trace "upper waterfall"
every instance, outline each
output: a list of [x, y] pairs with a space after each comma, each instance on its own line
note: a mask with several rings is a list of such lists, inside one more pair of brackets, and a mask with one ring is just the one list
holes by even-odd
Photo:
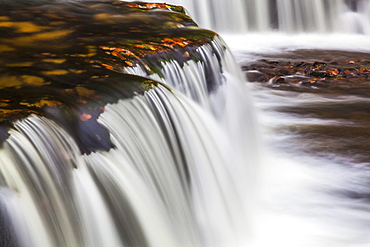
[[[329, 33], [338, 32], [366, 34], [370, 34], [370, 28], [365, 24], [369, 22], [370, 16], [370, 1], [364, 0], [233, 0], [229, 1], [219, 0], [170, 0], [169, 3], [185, 6], [190, 14], [197, 22], [200, 26], [222, 32], [259, 32], [274, 31], [294, 33], [307, 32]], [[155, 0], [150, 2], [159, 2]]]

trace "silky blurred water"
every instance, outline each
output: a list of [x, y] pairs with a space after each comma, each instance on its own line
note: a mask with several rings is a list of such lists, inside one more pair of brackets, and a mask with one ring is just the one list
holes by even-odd
[[[369, 122], [355, 122], [344, 114], [353, 108], [360, 114], [369, 115], [370, 100], [363, 96], [346, 94], [329, 96], [319, 91], [301, 93], [277, 90], [255, 82], [239, 81], [234, 75], [241, 74], [240, 68], [234, 64], [229, 54], [215, 53], [223, 58], [222, 67], [213, 51], [224, 44], [218, 42], [197, 50], [204, 55], [202, 63], [190, 61], [184, 68], [172, 61], [163, 67], [167, 80], [161, 81], [175, 88], [171, 92], [161, 88], [109, 106], [99, 120], [111, 131], [116, 147], [107, 153], [101, 152], [81, 156], [73, 139], [50, 120], [34, 116], [18, 123], [0, 157], [5, 181], [14, 191], [1, 190], [1, 194], [7, 201], [3, 211], [8, 211], [22, 246], [52, 246], [57, 243], [61, 246], [183, 246], [322, 247], [370, 247], [370, 178], [366, 139], [361, 139], [364, 150], [349, 145], [360, 141], [350, 134], [355, 128], [366, 126]], [[271, 11], [265, 8], [268, 1], [236, 0], [231, 2], [219, 1], [189, 1], [185, 3], [204, 27], [214, 27], [222, 33], [229, 30], [239, 34], [222, 34], [240, 66], [270, 54], [277, 56], [288, 51], [303, 49], [323, 49], [370, 52], [370, 44], [366, 29], [368, 2], [359, 0], [356, 8], [344, 1], [273, 1], [282, 5], [276, 17], [269, 17]], [[204, 82], [203, 66], [212, 67], [212, 72], [218, 76], [223, 68], [219, 91], [204, 94], [204, 84], [194, 86], [194, 82]], [[293, 13], [301, 12], [311, 3], [310, 13], [315, 13], [316, 21], [290, 16], [282, 17], [292, 6], [299, 6]], [[326, 21], [324, 7], [337, 6]], [[337, 33], [333, 22], [344, 19], [349, 21], [346, 27], [339, 24]], [[336, 135], [337, 126], [347, 128], [349, 135]], [[257, 11], [242, 12], [249, 3]], [[124, 72], [141, 75], [141, 71], [132, 69]], [[318, 134], [314, 131], [328, 128], [328, 133]], [[312, 114], [313, 108], [318, 109], [319, 114]], [[253, 22], [238, 22], [245, 18]], [[182, 4], [183, 0], [172, 3]], [[321, 117], [328, 113], [331, 117]], [[17, 197], [16, 191], [23, 196]], [[321, 28], [319, 19], [325, 28]]]
[[[370, 239], [367, 231], [370, 226], [370, 171], [368, 148], [370, 143], [366, 138], [358, 145], [361, 132], [356, 132], [356, 128], [365, 128], [370, 124], [367, 120], [355, 121], [348, 114], [369, 115], [370, 100], [366, 97], [348, 94], [328, 95], [318, 89], [313, 92], [298, 93], [300, 92], [278, 90], [259, 83], [246, 82], [246, 86], [253, 96], [253, 102], [258, 112], [257, 117], [262, 130], [264, 148], [260, 197], [261, 207], [256, 212], [256, 246], [370, 246]], [[288, 51], [303, 49], [323, 49], [368, 52], [370, 47], [369, 37], [358, 35], [321, 35], [307, 34], [287, 35], [275, 33], [264, 34], [224, 35], [224, 38], [233, 51], [239, 65], [244, 65], [271, 54], [276, 58]], [[345, 135], [337, 131], [344, 128], [349, 132]]]
[[[310, 246], [337, 247], [370, 246], [370, 238], [368, 232], [370, 225], [370, 180], [368, 150], [369, 143], [356, 128], [368, 126], [369, 122], [355, 122], [347, 116], [351, 109], [362, 115], [369, 115], [370, 102], [368, 98], [355, 95], [327, 95], [319, 91], [302, 93], [276, 90], [257, 83], [245, 81], [245, 87], [252, 94], [253, 104], [257, 113], [257, 123], [260, 127], [263, 151], [261, 165], [255, 169], [261, 171], [255, 186], [258, 197], [250, 220], [253, 224], [254, 239], [252, 246], [264, 247], [271, 246], [285, 247]], [[368, 35], [368, 21], [369, 1], [360, 0], [350, 1], [339, 0], [323, 1], [288, 0], [272, 1], [235, 0], [231, 1], [180, 1], [172, 1], [171, 3], [184, 5], [202, 27], [211, 28], [221, 33], [226, 42], [241, 66], [269, 55], [276, 57], [289, 51], [304, 49], [370, 52], [370, 39]], [[339, 128], [357, 135], [337, 133]], [[320, 114], [312, 114], [313, 109], [317, 110]], [[321, 117], [326, 114], [333, 117]]]

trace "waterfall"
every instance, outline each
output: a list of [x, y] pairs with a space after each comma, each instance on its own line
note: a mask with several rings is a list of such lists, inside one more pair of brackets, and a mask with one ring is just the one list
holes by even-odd
[[[126, 66], [120, 65], [112, 50], [122, 51], [124, 48], [111, 48], [106, 45], [97, 46], [94, 42], [104, 40], [100, 33], [92, 38], [93, 49], [81, 41], [90, 42], [91, 29], [76, 43], [82, 50], [86, 48], [89, 53], [76, 55], [77, 48], [70, 50], [61, 45], [62, 52], [55, 52], [55, 46], [50, 48], [54, 53], [51, 58], [38, 61], [53, 66], [64, 64], [67, 59], [56, 59], [57, 54], [67, 55], [64, 48], [73, 55], [67, 58], [76, 62], [71, 64], [78, 67], [87, 61], [92, 72], [88, 76], [89, 83], [84, 87], [82, 74], [88, 67], [59, 70], [48, 70], [39, 76], [48, 74], [46, 86], [54, 82], [55, 76], [64, 75], [66, 70], [72, 71], [78, 80], [76, 87], [69, 88], [73, 83], [72, 77], [61, 79], [47, 89], [56, 95], [62, 92], [62, 96], [46, 106], [42, 113], [32, 110], [30, 114], [15, 121], [9, 130], [0, 150], [0, 226], [4, 233], [0, 238], [0, 246], [43, 246], [80, 247], [123, 246], [150, 247], [201, 246], [205, 247], [246, 246], [252, 236], [250, 210], [254, 194], [253, 185], [257, 176], [259, 153], [257, 129], [254, 118], [254, 114], [239, 68], [223, 40], [215, 33], [199, 30], [211, 38], [184, 51], [178, 48], [159, 52], [157, 56], [133, 57], [132, 62], [122, 59]], [[130, 20], [107, 14], [90, 14], [100, 7], [117, 9], [115, 5], [101, 5], [92, 3], [88, 10], [77, 5], [71, 5], [84, 13], [81, 17], [93, 16], [90, 26], [103, 19], [98, 25], [112, 26], [115, 20]], [[15, 27], [22, 31], [10, 17], [0, 16], [0, 27]], [[41, 83], [45, 80], [34, 76], [22, 77], [27, 82]], [[36, 24], [28, 24], [25, 33], [40, 32]], [[0, 52], [14, 51], [9, 42], [0, 47]], [[169, 21], [170, 28], [163, 34], [153, 31], [157, 35], [172, 35], [174, 23]], [[197, 34], [194, 27], [186, 28], [180, 26], [182, 33], [189, 32], [193, 35]], [[107, 80], [114, 66], [118, 73], [113, 74], [113, 86]], [[51, 55], [37, 52], [40, 47], [32, 47], [32, 41], [30, 46], [36, 50], [36, 57]], [[38, 34], [32, 38], [38, 42], [46, 37]], [[56, 5], [55, 10], [64, 12], [72, 6], [60, 8]], [[135, 80], [141, 87], [125, 86]], [[4, 78], [14, 84], [15, 78], [10, 76]], [[165, 17], [166, 11], [152, 11]], [[49, 17], [59, 20], [59, 16], [47, 13]], [[22, 63], [14, 65], [23, 68], [29, 66]], [[33, 102], [28, 105], [37, 109], [38, 104]], [[59, 108], [59, 98], [66, 104]], [[42, 65], [39, 71], [44, 71], [46, 65]], [[13, 90], [22, 90], [23, 84]], [[176, 18], [186, 18], [176, 13]], [[93, 103], [85, 107], [89, 100]], [[103, 75], [98, 73], [105, 68]], [[73, 9], [68, 14], [75, 14]]]
[[[248, 124], [243, 111], [238, 110], [243, 101], [230, 102], [218, 120], [213, 112], [203, 108], [180, 92], [161, 87], [139, 96], [107, 106], [99, 120], [109, 131], [115, 148], [107, 152], [98, 152], [82, 156], [78, 152], [77, 144], [70, 135], [54, 122], [43, 117], [32, 116], [25, 120], [17, 122], [1, 152], [0, 168], [3, 186], [2, 203], [14, 230], [14, 236], [20, 246], [208, 246], [239, 246], [241, 239], [248, 231], [245, 199], [247, 174], [245, 161], [252, 158], [245, 156], [240, 147], [247, 137], [231, 135], [234, 129]], [[225, 74], [224, 84], [240, 83], [233, 76]], [[233, 94], [222, 96], [226, 102], [235, 101]], [[225, 85], [243, 90], [239, 85]], [[182, 80], [177, 77], [168, 80]]]
[[273, 31], [293, 33], [311, 32], [316, 33], [352, 33], [369, 34], [370, 30], [367, 24], [370, 19], [370, 2], [366, 0], [233, 0], [229, 1], [217, 0], [188, 0], [184, 1], [178, 0], [173, 0], [168, 2], [185, 6], [200, 26], [222, 32], [242, 33], [249, 32], [266, 32]]
[[[347, 42], [346, 48], [369, 43], [365, 35], [353, 35], [357, 43], [348, 43], [347, 33], [368, 34], [370, 3], [366, 0], [172, 0], [173, 4], [185, 5], [189, 14], [195, 17], [202, 28], [198, 28], [182, 9], [165, 4], [126, 3], [122, 1], [61, 1], [29, 2], [0, 0], [0, 66], [0, 246], [19, 247], [276, 247], [368, 247], [369, 237], [367, 230], [370, 220], [368, 201], [368, 168], [346, 167], [335, 164], [336, 160], [299, 153], [289, 159], [262, 145], [260, 132], [292, 153], [299, 145], [283, 133], [276, 134], [266, 123], [282, 129], [289, 125], [326, 124], [331, 121], [318, 121], [314, 117], [302, 120], [292, 114], [277, 114], [272, 109], [293, 105], [306, 106], [312, 103], [345, 102], [346, 97], [327, 101], [324, 97], [269, 91], [246, 81], [230, 50], [239, 49], [238, 62], [249, 62], [264, 54], [286, 51], [290, 41], [300, 40], [289, 48], [323, 46], [322, 40], [291, 34], [310, 33], [316, 38], [323, 33], [337, 33], [330, 40]], [[231, 49], [219, 35], [202, 27], [243, 34], [239, 36], [225, 35]], [[250, 92], [257, 101], [257, 107], [266, 112], [258, 122]], [[360, 97], [351, 97], [355, 105], [369, 102]], [[352, 124], [356, 122], [332, 121], [336, 124]], [[276, 42], [283, 37], [286, 44]], [[302, 38], [308, 45], [302, 47]], [[338, 48], [330, 43], [330, 48]]]

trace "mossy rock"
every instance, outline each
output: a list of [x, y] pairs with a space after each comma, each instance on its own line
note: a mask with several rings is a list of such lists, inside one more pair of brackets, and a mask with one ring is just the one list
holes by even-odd
[[[165, 4], [142, 3], [138, 2], [131, 3], [118, 1], [44, 2], [0, 1], [0, 95], [0, 139], [7, 138], [6, 129], [12, 126], [13, 122], [33, 114], [49, 117], [64, 126], [83, 125], [95, 120], [95, 128], [85, 127], [91, 131], [98, 130], [104, 132], [103, 127], [97, 124], [96, 120], [106, 104], [116, 102], [120, 99], [132, 97], [137, 94], [141, 94], [157, 85], [157, 82], [142, 77], [127, 75], [122, 72], [127, 67], [141, 67], [148, 75], [160, 72], [163, 61], [174, 59], [182, 65], [189, 60], [199, 60], [197, 48], [212, 41], [217, 34], [199, 28], [182, 7]], [[81, 152], [88, 152], [100, 149], [108, 150], [111, 146], [106, 133], [104, 144], [89, 148], [80, 140]], [[64, 127], [79, 140], [83, 137], [73, 129]], [[86, 120], [87, 115], [78, 114], [92, 115]]]

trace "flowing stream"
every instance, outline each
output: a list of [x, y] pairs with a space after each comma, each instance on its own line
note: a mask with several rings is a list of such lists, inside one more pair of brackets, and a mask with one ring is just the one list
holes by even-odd
[[[324, 149], [346, 139], [321, 140], [305, 136], [294, 130], [322, 126], [356, 126], [363, 123], [353, 122], [344, 115], [334, 118], [323, 118], [308, 114], [309, 106], [333, 106], [327, 111], [336, 111], [340, 105], [358, 106], [357, 111], [365, 116], [369, 115], [370, 99], [359, 95], [329, 96], [322, 94], [279, 91], [254, 83], [245, 81], [239, 67], [269, 54], [282, 54], [287, 51], [301, 49], [331, 49], [370, 52], [369, 21], [370, 2], [365, 0], [239, 0], [223, 1], [171, 1], [171, 3], [185, 5], [201, 26], [228, 33], [223, 36], [234, 56], [224, 46], [224, 40], [218, 39], [197, 49], [200, 56], [198, 61], [189, 61], [183, 66], [173, 59], [163, 62], [162, 77], [154, 74], [149, 77], [164, 84], [135, 97], [107, 105], [98, 121], [108, 129], [114, 148], [83, 155], [79, 154], [77, 144], [70, 135], [52, 120], [34, 115], [16, 123], [0, 152], [0, 246], [124, 247], [201, 247], [370, 247], [370, 182], [369, 163], [365, 152], [354, 157], [350, 148], [347, 153], [307, 151], [315, 144]], [[139, 67], [125, 69], [123, 73], [147, 76]], [[349, 136], [347, 142], [357, 142]]]
[[[263, 144], [262, 161], [257, 169], [259, 173], [256, 189], [258, 208], [252, 209], [251, 219], [254, 239], [250, 246], [341, 246], [345, 247], [360, 246], [370, 246], [370, 240], [368, 232], [370, 226], [369, 187], [370, 180], [368, 147], [369, 143], [366, 133], [356, 129], [367, 129], [370, 123], [365, 119], [358, 121], [350, 117], [353, 113], [359, 116], [369, 116], [369, 100], [366, 96], [346, 94], [342, 95], [328, 95], [320, 92], [300, 93], [275, 90], [260, 84], [247, 82], [246, 86], [253, 97], [253, 102], [258, 112], [257, 116]], [[173, 3], [186, 6], [189, 12], [194, 15], [200, 26], [217, 30], [222, 33], [238, 62], [242, 66], [270, 56], [278, 58], [288, 52], [298, 50], [332, 50], [370, 53], [369, 22], [370, 2], [365, 0], [280, 0], [186, 1], [174, 1]], [[323, 134], [312, 134], [312, 128]], [[350, 134], [344, 135], [341, 129], [345, 129]], [[327, 134], [319, 129], [328, 129]]]
[[[255, 105], [259, 112], [258, 117], [262, 132], [264, 147], [263, 161], [261, 165], [260, 195], [261, 211], [255, 210], [256, 223], [256, 246], [370, 246], [368, 231], [370, 225], [369, 186], [370, 181], [368, 148], [369, 144], [365, 132], [356, 134], [356, 129], [369, 126], [368, 120], [356, 121], [349, 115], [368, 116], [369, 102], [368, 97], [349, 93], [340, 95], [329, 95], [317, 88], [316, 92], [300, 92], [275, 90], [262, 84], [247, 83], [248, 91], [252, 92]], [[370, 40], [367, 34], [368, 16], [367, 12], [369, 1], [274, 1], [279, 4], [275, 11], [275, 26], [255, 28], [258, 32], [250, 32], [240, 29], [239, 34], [229, 34], [224, 36], [226, 41], [233, 51], [238, 62], [242, 66], [270, 56], [276, 59], [296, 50], [328, 50], [349, 51], [370, 53]], [[342, 127], [350, 134], [343, 136]], [[361, 148], [355, 148], [356, 143], [361, 143]], [[309, 7], [301, 8], [308, 3]], [[316, 13], [310, 13], [314, 8]], [[264, 22], [269, 19], [263, 18]]]
[[[219, 0], [190, 0], [186, 1], [182, 0], [173, 0], [165, 2], [185, 6], [189, 12], [199, 24], [200, 26], [223, 32], [231, 32], [235, 33], [275, 31], [292, 33], [301, 32], [317, 32], [321, 33], [334, 32], [357, 33], [369, 34], [370, 30], [368, 26], [370, 9], [370, 2], [366, 0], [233, 0], [229, 1]], [[153, 0], [148, 2], [157, 2]]]
[[258, 162], [259, 151], [254, 112], [243, 83], [240, 70], [222, 40], [216, 37], [213, 41], [196, 49], [197, 58], [180, 66], [177, 60], [170, 56], [162, 62], [162, 77], [145, 75], [138, 67], [121, 71], [129, 74], [147, 76], [162, 82], [159, 86], [144, 93], [106, 106], [98, 121], [110, 132], [110, 139], [114, 147], [107, 151], [98, 151], [81, 155], [75, 139], [55, 122], [45, 117], [34, 115], [16, 122], [1, 150], [0, 160], [1, 188], [1, 227], [3, 234], [1, 239], [3, 246], [135, 246], [139, 247], [152, 246], [221, 246], [245, 246], [251, 237], [250, 202], [254, 193], [255, 167]]

